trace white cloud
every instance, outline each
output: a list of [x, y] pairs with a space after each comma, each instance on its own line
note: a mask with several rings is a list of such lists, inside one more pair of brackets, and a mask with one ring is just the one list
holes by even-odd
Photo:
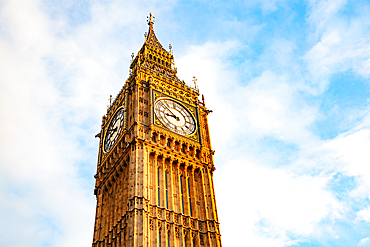
[[[327, 179], [323, 177], [315, 177], [291, 173], [284, 169], [274, 169], [250, 162], [247, 157], [241, 160], [232, 160], [216, 172], [215, 179], [218, 208], [220, 212], [221, 229], [225, 246], [237, 246], [244, 238], [250, 239], [249, 244], [256, 246], [288, 246], [292, 236], [300, 236], [301, 239], [308, 236], [318, 234], [317, 228], [324, 228], [320, 231], [329, 231], [319, 224], [323, 219], [328, 218], [334, 220], [340, 216], [342, 206], [332, 194], [326, 188]], [[234, 227], [221, 227], [235, 224], [234, 220], [238, 218], [239, 225]]]
[[307, 129], [317, 118], [318, 114], [316, 108], [309, 105], [300, 99], [300, 95], [297, 86], [290, 85], [290, 77], [283, 75], [277, 75], [269, 71], [264, 71], [260, 77], [255, 78], [246, 86], [235, 91], [233, 97], [236, 101], [234, 105], [237, 105], [240, 113], [238, 118], [242, 125], [248, 130], [249, 134], [253, 133], [261, 136], [272, 136], [275, 138], [297, 144], [300, 144], [303, 139], [305, 142], [313, 136]]
[[369, 6], [365, 4], [361, 8], [355, 8], [356, 16], [352, 18], [343, 18], [342, 13], [348, 5], [347, 1], [313, 1], [311, 8], [312, 9], [308, 19], [315, 26], [314, 33], [310, 39], [319, 40], [307, 53], [304, 57], [308, 64], [311, 73], [310, 80], [319, 85], [319, 91], [326, 89], [330, 75], [352, 69], [354, 71], [364, 78], [369, 78], [370, 74], [369, 60], [370, 54], [370, 39], [364, 33], [369, 33], [369, 17], [367, 13]]
[[370, 207], [366, 207], [368, 208], [365, 208], [357, 212], [357, 220], [362, 220], [368, 222], [370, 222]]
[[65, 133], [60, 112], [65, 112], [65, 105], [61, 104], [61, 98], [57, 89], [48, 75], [44, 57], [51, 53], [55, 40], [49, 33], [48, 19], [37, 7], [37, 2], [22, 2], [13, 1], [3, 3], [2, 12], [2, 22], [7, 24], [7, 39], [1, 39], [0, 48], [2, 56], [0, 61], [1, 77], [1, 104], [0, 113], [2, 121], [0, 130], [2, 138], [0, 151], [1, 155], [1, 181], [0, 192], [2, 199], [0, 204], [2, 221], [0, 223], [2, 229], [0, 240], [2, 246], [40, 246], [40, 243], [52, 242], [58, 239], [58, 247], [65, 244], [84, 245], [90, 243], [91, 236], [85, 234], [90, 231], [86, 222], [92, 223], [94, 215], [93, 198], [88, 192], [83, 189], [83, 183], [78, 176], [75, 160], [78, 156], [75, 152], [76, 144], [68, 138], [74, 135]]
[[370, 246], [370, 238], [368, 237], [361, 239], [359, 243], [358, 242], [358, 246]]
[[332, 158], [337, 164], [336, 168], [348, 177], [356, 177], [357, 185], [355, 189], [351, 193], [352, 196], [356, 198], [370, 198], [370, 170], [369, 166], [370, 156], [370, 131], [369, 127], [354, 130], [348, 133], [342, 134], [333, 140], [324, 145], [324, 148], [330, 152]]

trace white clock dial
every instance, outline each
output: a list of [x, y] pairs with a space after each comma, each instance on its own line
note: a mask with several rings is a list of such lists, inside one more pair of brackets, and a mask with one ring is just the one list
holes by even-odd
[[183, 135], [189, 135], [193, 133], [195, 129], [195, 122], [193, 117], [185, 107], [178, 103], [172, 100], [164, 98], [166, 99], [158, 99], [155, 103], [154, 110], [157, 117], [164, 126], [177, 133]]
[[116, 113], [112, 119], [107, 130], [106, 130], [104, 142], [104, 150], [105, 152], [109, 152], [112, 148], [119, 136], [119, 132], [120, 133], [123, 126], [124, 120], [124, 109], [122, 108], [120, 108]]

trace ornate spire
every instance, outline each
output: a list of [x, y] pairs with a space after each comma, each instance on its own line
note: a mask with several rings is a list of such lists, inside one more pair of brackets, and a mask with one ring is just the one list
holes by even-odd
[[151, 12], [148, 17], [147, 15], [147, 22], [149, 26], [149, 30], [147, 34], [145, 36], [145, 43], [150, 45], [158, 49], [159, 49], [163, 50], [167, 52], [160, 43], [157, 38], [154, 32], [153, 26], [155, 22], [155, 17], [154, 17]]
[[174, 66], [174, 62], [172, 48], [171, 44], [168, 49], [171, 51], [167, 51], [161, 44], [158, 40], [155, 34], [153, 27], [155, 21], [155, 17], [150, 13], [147, 17], [147, 23], [150, 29], [144, 34], [145, 38], [145, 42], [135, 58], [133, 58], [130, 67], [131, 71], [135, 71], [135, 66], [143, 66], [148, 69], [155, 70], [157, 74], [160, 72], [166, 74], [168, 78], [173, 77], [171, 76], [176, 75], [177, 71]]

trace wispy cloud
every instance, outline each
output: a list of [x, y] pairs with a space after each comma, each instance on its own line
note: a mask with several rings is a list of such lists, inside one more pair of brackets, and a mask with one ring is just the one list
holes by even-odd
[[370, 238], [368, 237], [361, 239], [359, 243], [358, 242], [358, 246], [368, 246], [366, 245], [370, 244]]

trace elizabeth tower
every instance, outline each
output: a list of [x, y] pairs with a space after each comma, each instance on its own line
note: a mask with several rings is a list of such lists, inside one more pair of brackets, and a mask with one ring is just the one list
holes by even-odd
[[148, 20], [149, 30], [145, 37], [145, 42], [135, 58], [134, 55], [130, 67], [130, 74], [122, 89], [111, 103], [105, 116], [103, 116], [101, 132], [96, 136], [100, 137], [100, 145], [94, 194], [96, 195], [97, 202], [93, 241], [92, 247], [221, 247], [221, 241], [213, 182], [214, 166], [207, 117], [210, 111], [205, 108], [204, 97], [201, 103], [198, 99], [200, 90], [188, 86], [178, 78], [171, 49], [165, 50], [157, 39], [153, 29], [154, 19], [150, 13]]

